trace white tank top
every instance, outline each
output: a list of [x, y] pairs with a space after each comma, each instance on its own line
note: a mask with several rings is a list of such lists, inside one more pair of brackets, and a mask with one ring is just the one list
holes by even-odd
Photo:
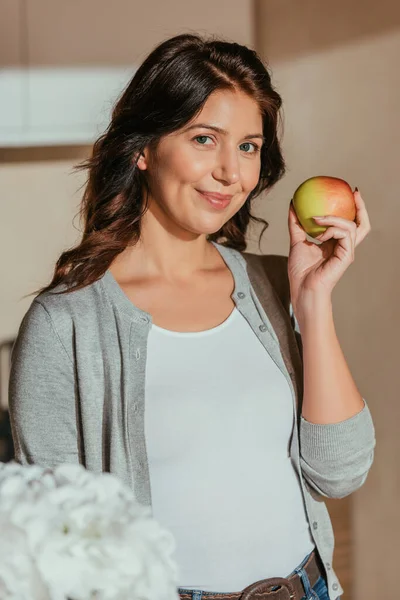
[[217, 327], [201, 332], [174, 332], [152, 325], [148, 340], [145, 399], [145, 433], [150, 472], [153, 516], [174, 534], [177, 548], [175, 556], [180, 572], [179, 587], [219, 592], [239, 591], [251, 583], [264, 578], [286, 576], [314, 549], [299, 483], [289, 455], [289, 444], [294, 422], [294, 410], [290, 388], [287, 381], [239, 311], [235, 308], [227, 320]]

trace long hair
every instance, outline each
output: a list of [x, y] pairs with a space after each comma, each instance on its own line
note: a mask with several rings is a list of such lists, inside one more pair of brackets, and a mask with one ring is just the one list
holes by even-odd
[[83, 288], [99, 279], [117, 256], [129, 245], [135, 245], [140, 239], [142, 217], [147, 209], [148, 187], [145, 177], [137, 165], [138, 158], [146, 147], [157, 149], [157, 142], [164, 136], [180, 129], [199, 113], [209, 96], [217, 90], [240, 90], [258, 102], [262, 117], [265, 142], [261, 150], [261, 163], [259, 180], [241, 208], [220, 230], [207, 236], [207, 239], [241, 251], [246, 249], [246, 231], [251, 220], [263, 223], [260, 240], [269, 223], [251, 214], [251, 203], [260, 193], [274, 185], [284, 175], [285, 167], [280, 147], [279, 136], [281, 97], [273, 88], [268, 70], [254, 50], [239, 44], [192, 34], [181, 34], [165, 40], [150, 53], [138, 69], [114, 106], [108, 128], [94, 143], [91, 158], [74, 168], [88, 170], [88, 176], [79, 212], [83, 226], [81, 242], [62, 253], [56, 263], [52, 280], [49, 284], [33, 293], [44, 293], [63, 283], [67, 289], [57, 293], [66, 293]]

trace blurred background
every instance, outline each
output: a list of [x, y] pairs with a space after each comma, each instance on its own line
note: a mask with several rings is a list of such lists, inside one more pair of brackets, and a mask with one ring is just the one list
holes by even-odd
[[[287, 174], [268, 195], [257, 200], [255, 212], [271, 223], [262, 242], [262, 253], [288, 254], [287, 210], [294, 190], [304, 179], [316, 175], [338, 176], [359, 187], [369, 211], [372, 231], [356, 252], [356, 259], [334, 291], [335, 322], [341, 344], [361, 394], [367, 399], [374, 418], [378, 442], [374, 466], [364, 487], [347, 499], [328, 501], [335, 528], [337, 547], [334, 563], [345, 589], [344, 600], [372, 600], [397, 597], [397, 586], [400, 478], [398, 469], [400, 404], [396, 383], [399, 365], [400, 223], [399, 180], [400, 119], [400, 3], [396, 0], [337, 0], [333, 2], [317, 0], [151, 0], [68, 0], [0, 0], [0, 458], [3, 462], [13, 457], [7, 410], [9, 354], [21, 321], [33, 298], [21, 298], [49, 281], [59, 254], [80, 239], [79, 204], [86, 175], [73, 173], [73, 166], [89, 155], [94, 138], [105, 128], [113, 101], [150, 50], [163, 39], [182, 32], [211, 33], [255, 48], [270, 66], [275, 86], [283, 98], [285, 127], [283, 147], [288, 167]], [[257, 252], [258, 228], [249, 232], [249, 251]]]

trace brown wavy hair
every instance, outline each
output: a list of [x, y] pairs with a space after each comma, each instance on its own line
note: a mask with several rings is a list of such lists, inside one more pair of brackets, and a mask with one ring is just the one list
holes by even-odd
[[50, 291], [62, 283], [68, 288], [58, 293], [68, 293], [82, 288], [99, 279], [117, 256], [129, 245], [135, 245], [140, 238], [141, 219], [147, 209], [148, 189], [145, 177], [137, 166], [137, 159], [146, 147], [156, 149], [157, 144], [162, 137], [183, 127], [199, 113], [209, 96], [217, 90], [240, 90], [254, 99], [262, 112], [264, 143], [261, 150], [261, 164], [259, 181], [239, 211], [217, 232], [208, 235], [207, 239], [241, 251], [246, 249], [246, 231], [251, 220], [264, 224], [259, 241], [269, 224], [264, 219], [251, 215], [251, 203], [261, 192], [272, 187], [284, 174], [285, 166], [280, 146], [279, 134], [282, 123], [280, 112], [282, 99], [272, 86], [270, 72], [255, 51], [245, 46], [213, 37], [208, 38], [192, 34], [181, 34], [165, 40], [150, 53], [138, 69], [114, 106], [109, 126], [94, 144], [91, 157], [74, 168], [88, 170], [88, 178], [78, 214], [84, 224], [81, 242], [63, 252], [56, 263], [52, 280], [49, 284], [33, 293], [39, 294]]

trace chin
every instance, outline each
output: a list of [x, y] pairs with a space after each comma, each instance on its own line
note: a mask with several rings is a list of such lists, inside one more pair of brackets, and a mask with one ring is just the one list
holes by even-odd
[[197, 233], [205, 235], [211, 235], [216, 233], [221, 230], [221, 229], [229, 219], [225, 219], [223, 220], [219, 219], [218, 222], [204, 224], [203, 226], [199, 226], [199, 223], [198, 226], [194, 229], [196, 229]]

